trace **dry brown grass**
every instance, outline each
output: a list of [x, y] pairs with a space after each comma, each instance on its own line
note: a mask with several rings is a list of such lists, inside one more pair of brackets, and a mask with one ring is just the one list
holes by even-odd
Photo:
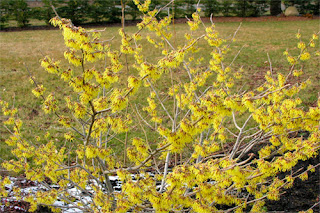
[[[65, 85], [56, 77], [48, 74], [40, 67], [39, 61], [44, 55], [48, 55], [57, 60], [63, 60], [63, 53], [65, 49], [62, 36], [60, 30], [40, 30], [38, 31], [0, 32], [0, 39], [1, 53], [0, 62], [0, 97], [14, 105], [19, 109], [19, 116], [25, 121], [24, 134], [30, 139], [44, 131], [49, 131], [53, 137], [58, 136], [62, 130], [53, 120], [50, 116], [44, 114], [40, 109], [40, 101], [35, 98], [31, 93], [32, 86], [29, 82], [29, 76], [25, 66], [26, 65], [39, 82], [43, 83], [47, 87], [48, 91], [54, 91], [62, 99], [68, 92]], [[234, 66], [239, 66], [243, 65], [246, 71], [246, 77], [244, 83], [251, 87], [255, 85], [261, 81], [269, 66], [266, 62], [268, 52], [273, 63], [274, 70], [278, 72], [287, 72], [288, 66], [285, 58], [281, 55], [286, 48], [293, 52], [297, 52], [295, 34], [299, 28], [304, 40], [309, 39], [312, 33], [318, 32], [318, 20], [307, 20], [309, 21], [273, 22], [244, 22], [237, 36], [237, 41], [232, 47], [232, 55], [225, 60], [230, 61], [240, 48], [245, 45], [246, 46], [236, 61]], [[306, 74], [313, 81], [312, 85], [303, 96], [304, 101], [308, 104], [313, 104], [318, 96], [317, 92], [320, 91], [319, 69], [320, 69], [318, 60], [314, 59], [305, 68]], [[231, 22], [229, 23], [216, 23], [217, 28], [225, 38], [233, 34], [240, 23]], [[102, 35], [105, 40], [115, 36], [111, 47], [118, 48], [120, 43], [118, 33], [118, 27], [108, 27]], [[0, 155], [4, 158], [8, 158], [10, 155], [3, 140], [8, 136], [7, 132], [1, 124], [0, 129]], [[145, 52], [147, 60], [152, 61], [160, 57], [160, 52], [146, 43], [146, 39], [141, 41], [145, 44]], [[175, 29], [176, 33], [175, 38], [176, 46], [183, 40], [184, 33], [188, 31], [186, 24], [176, 24]], [[209, 57], [210, 50], [204, 42], [200, 45], [203, 49], [205, 59]], [[136, 27], [126, 27], [127, 32], [136, 32]], [[132, 60], [129, 56], [129, 64]], [[97, 67], [103, 67], [103, 65], [97, 65]], [[4, 117], [0, 117], [0, 120], [4, 120]], [[161, 83], [165, 84], [165, 80]]]

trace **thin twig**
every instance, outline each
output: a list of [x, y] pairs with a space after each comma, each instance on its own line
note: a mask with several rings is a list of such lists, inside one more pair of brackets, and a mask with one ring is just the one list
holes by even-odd
[[170, 114], [167, 109], [164, 105], [159, 96], [157, 92], [153, 86], [151, 82], [151, 80], [150, 82], [147, 78], [147, 80], [150, 85], [150, 86], [156, 95], [157, 98], [160, 103], [160, 105], [161, 105], [163, 109], [166, 113], [172, 122], [174, 122], [174, 120]]
[[[129, 171], [136, 171], [140, 169], [142, 167], [151, 159], [158, 153], [167, 148], [172, 144], [170, 143], [169, 143], [165, 145], [159, 148], [158, 148], [149, 154], [150, 155], [137, 166], [125, 168], [122, 168], [122, 170]], [[112, 170], [108, 170], [103, 172], [103, 173], [110, 174], [115, 173], [121, 169], [114, 169]]]
[[272, 63], [270, 59], [269, 53], [267, 53], [268, 61], [269, 62], [271, 75], [273, 75], [273, 70]]
[[232, 151], [229, 158], [230, 160], [233, 159], [234, 156], [240, 145], [240, 141], [241, 143], [240, 139], [242, 135], [244, 129], [252, 116], [252, 114], [250, 114], [250, 115], [247, 119], [243, 125], [240, 129], [240, 131], [237, 138], [236, 143], [235, 143]]

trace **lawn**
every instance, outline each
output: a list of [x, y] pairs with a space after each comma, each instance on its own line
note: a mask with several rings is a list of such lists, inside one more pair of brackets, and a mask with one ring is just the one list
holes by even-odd
[[[52, 138], [59, 137], [63, 130], [49, 115], [44, 114], [41, 110], [40, 101], [32, 95], [31, 91], [33, 87], [30, 83], [27, 68], [37, 80], [46, 86], [48, 91], [54, 91], [61, 99], [68, 94], [67, 85], [63, 84], [61, 80], [56, 77], [45, 72], [40, 66], [39, 60], [46, 55], [48, 55], [57, 60], [63, 61], [63, 52], [66, 50], [60, 30], [44, 30], [30, 31], [29, 30], [16, 32], [0, 32], [0, 39], [1, 50], [0, 61], [0, 98], [5, 100], [19, 109], [19, 116], [24, 122], [24, 134], [29, 140], [33, 140], [33, 137], [43, 132], [50, 131]], [[235, 68], [243, 66], [245, 70], [245, 76], [243, 83], [248, 87], [253, 87], [259, 84], [269, 68], [267, 53], [269, 54], [275, 72], [279, 72], [288, 73], [289, 65], [282, 53], [288, 48], [291, 53], [297, 53], [298, 49], [296, 46], [297, 40], [295, 36], [299, 28], [304, 41], [308, 41], [313, 33], [316, 33], [319, 29], [319, 20], [311, 20], [307, 21], [253, 22], [244, 22], [236, 37], [237, 42], [232, 45], [232, 52], [226, 61], [231, 61], [241, 47], [244, 47], [234, 64]], [[313, 105], [317, 99], [320, 88], [319, 72], [320, 68], [318, 60], [314, 59], [304, 67], [306, 75], [304, 78], [311, 78], [312, 84], [301, 97], [308, 105]], [[240, 24], [234, 21], [229, 23], [216, 23], [217, 29], [223, 37], [230, 37]], [[102, 34], [103, 40], [114, 37], [111, 43], [112, 47], [118, 48], [120, 43], [118, 32], [119, 27], [108, 27]], [[9, 135], [6, 129], [1, 124], [0, 129], [0, 157], [6, 159], [11, 156], [4, 141]], [[186, 24], [177, 24], [174, 26], [175, 34], [173, 41], [178, 46], [188, 28]], [[147, 40], [141, 40], [145, 45], [147, 60], [152, 61], [161, 56], [161, 53], [145, 41]], [[211, 51], [204, 41], [199, 45], [209, 54], [203, 55], [207, 60]], [[137, 27], [126, 27], [126, 31], [130, 33], [136, 32]], [[139, 100], [135, 100], [136, 103], [143, 99], [144, 95], [140, 94]], [[96, 64], [96, 68], [103, 68], [103, 64]], [[128, 60], [130, 64], [133, 60], [129, 56]], [[2, 115], [0, 121], [5, 120]], [[129, 72], [134, 72], [131, 67]], [[166, 84], [165, 80], [160, 84]], [[148, 34], [148, 32], [143, 32], [143, 34]]]

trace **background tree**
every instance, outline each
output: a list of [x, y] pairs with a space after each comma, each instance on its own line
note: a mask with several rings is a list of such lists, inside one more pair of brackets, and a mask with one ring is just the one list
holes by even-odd
[[[150, 5], [150, 10], [156, 9], [160, 9], [161, 8], [167, 4], [168, 4], [169, 0], [153, 0]], [[167, 14], [170, 14], [170, 8], [168, 8], [165, 10], [160, 11], [158, 15], [157, 14], [157, 18], [162, 18], [169, 15]]]
[[120, 21], [121, 9], [121, 4], [120, 0], [94, 0], [90, 7], [89, 17], [91, 18], [93, 22], [98, 23], [100, 23], [104, 21], [113, 22], [118, 22]]
[[185, 16], [184, 13], [183, 4], [184, 6], [184, 1], [182, 0], [175, 0], [173, 3], [172, 7], [171, 7], [173, 11], [172, 13], [174, 14], [174, 18], [180, 18]]
[[8, 0], [10, 1], [5, 1], [5, 5], [7, 5], [7, 10], [9, 14], [9, 16], [12, 16], [15, 21], [16, 19], [18, 27], [24, 27], [28, 25], [30, 17], [31, 17], [31, 11], [27, 4], [25, 0]]
[[51, 5], [53, 5], [57, 10], [59, 14], [61, 6], [65, 1], [63, 0], [42, 0], [43, 5], [40, 7], [38, 7], [32, 8], [32, 17], [39, 20], [43, 20], [47, 23], [45, 24], [49, 24], [49, 20], [55, 15], [52, 9]]
[[267, 2], [266, 0], [239, 0], [235, 2], [234, 7], [235, 14], [238, 16], [245, 17], [255, 17], [263, 15], [266, 12]]
[[281, 6], [281, 0], [270, 0], [270, 14], [273, 16], [275, 16], [282, 13]]
[[184, 12], [186, 16], [190, 17], [195, 10], [195, 5], [196, 5], [198, 1], [196, 0], [185, 0], [184, 3]]
[[7, 0], [3, 0], [1, 1], [0, 2], [0, 29], [1, 29], [6, 26], [7, 23], [9, 19], [9, 1]]
[[300, 14], [307, 14], [307, 13], [315, 15], [319, 15], [320, 2], [317, 0], [288, 0], [284, 2], [287, 3], [285, 4], [296, 6]]
[[108, 12], [108, 1], [94, 0], [92, 4], [91, 6], [90, 4], [90, 10], [89, 17], [92, 18], [93, 21], [97, 23], [101, 23], [106, 17]]
[[212, 15], [217, 15], [221, 11], [222, 7], [220, 2], [216, 0], [205, 0], [203, 1], [202, 2], [203, 6], [204, 4], [204, 8], [205, 16], [209, 17], [212, 13]]
[[127, 0], [126, 3], [126, 14], [128, 14], [132, 17], [131, 18], [133, 21], [137, 19], [137, 18], [140, 14], [140, 13], [137, 7], [134, 3], [133, 1]]
[[87, 0], [70, 0], [66, 2], [65, 5], [59, 8], [60, 14], [65, 17], [72, 20], [75, 24], [79, 24], [84, 22], [86, 21], [88, 16], [87, 15], [89, 11], [89, 4]]
[[107, 2], [109, 2], [108, 12], [109, 16], [108, 17], [108, 21], [113, 23], [116, 22], [120, 22], [121, 18], [121, 0], [107, 0]]
[[[232, 13], [233, 8], [232, 10], [232, 5], [233, 1], [231, 0], [224, 0], [226, 1], [222, 1], [221, 11], [224, 17], [225, 16], [231, 16], [233, 12]], [[209, 1], [211, 0], [207, 0]]]

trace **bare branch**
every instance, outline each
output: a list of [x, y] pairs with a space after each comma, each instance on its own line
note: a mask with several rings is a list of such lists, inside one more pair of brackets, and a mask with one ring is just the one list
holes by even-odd
[[[150, 154], [144, 161], [142, 161], [140, 165], [132, 167], [122, 168], [121, 169], [126, 171], [133, 172], [131, 171], [136, 171], [138, 170], [146, 164], [149, 160], [153, 158], [153, 156], [154, 156], [163, 150], [167, 148], [172, 144], [170, 143], [169, 143], [165, 145], [159, 148], [158, 148], [151, 153]], [[120, 169], [116, 169], [112, 170], [107, 170], [102, 173], [106, 174], [111, 174], [115, 173], [120, 170]]]

